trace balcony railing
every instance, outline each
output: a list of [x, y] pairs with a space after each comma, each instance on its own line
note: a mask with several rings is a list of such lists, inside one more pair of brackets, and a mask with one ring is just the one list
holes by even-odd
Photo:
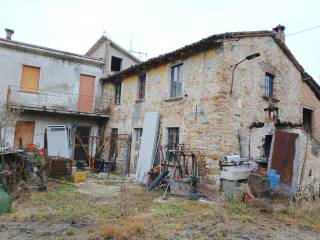
[[110, 114], [113, 104], [113, 102], [108, 98], [88, 96], [81, 95], [54, 91], [41, 89], [33, 89], [21, 88], [17, 86], [9, 86], [7, 94], [7, 106], [11, 107], [24, 108], [41, 111], [49, 111], [71, 113], [82, 113], [95, 114], [106, 115]]

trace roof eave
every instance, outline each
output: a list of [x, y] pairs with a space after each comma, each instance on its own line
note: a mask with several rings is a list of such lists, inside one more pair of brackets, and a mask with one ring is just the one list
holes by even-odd
[[214, 35], [208, 37], [199, 41], [185, 46], [181, 48], [176, 50], [150, 59], [146, 61], [139, 64], [134, 65], [120, 72], [104, 78], [100, 78], [101, 82], [116, 81], [123, 78], [151, 68], [156, 66], [160, 64], [165, 64], [175, 59], [182, 58], [186, 58], [186, 56], [190, 56], [192, 54], [206, 50], [213, 47], [216, 47], [222, 43], [225, 39], [245, 37], [250, 37], [273, 36], [273, 31], [256, 31], [254, 32], [232, 32]]
[[305, 71], [302, 75], [302, 80], [307, 83], [307, 84], [311, 89], [314, 93], [315, 95], [318, 99], [320, 102], [320, 87], [314, 79], [306, 72]]
[[139, 63], [143, 62], [138, 58], [122, 47], [116, 43], [114, 41], [103, 35], [97, 41], [85, 54], [86, 55], [91, 55], [104, 41], [108, 41], [110, 44], [112, 46], [133, 60], [138, 63]]
[[0, 46], [15, 49], [32, 52], [44, 55], [49, 56], [65, 59], [67, 59], [71, 61], [81, 62], [86, 63], [92, 65], [101, 66], [105, 64], [106, 63], [102, 60], [74, 53], [59, 50], [45, 47], [16, 41], [3, 39], [4, 38], [0, 38]]

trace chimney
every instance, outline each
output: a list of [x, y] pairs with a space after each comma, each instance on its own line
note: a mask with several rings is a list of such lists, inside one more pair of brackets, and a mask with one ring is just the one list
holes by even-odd
[[5, 27], [6, 34], [6, 38], [7, 40], [11, 40], [13, 33], [14, 35], [14, 30], [6, 28]]
[[276, 38], [280, 40], [284, 43], [285, 43], [285, 33], [284, 35], [285, 26], [279, 24], [278, 26], [277, 24], [277, 26], [273, 28], [274, 33], [275, 31]]

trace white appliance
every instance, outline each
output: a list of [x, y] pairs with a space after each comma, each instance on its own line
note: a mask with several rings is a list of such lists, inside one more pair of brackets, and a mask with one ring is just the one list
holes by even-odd
[[47, 126], [47, 146], [48, 156], [51, 157], [60, 157], [68, 159], [70, 159], [70, 127], [66, 125], [49, 125], [51, 126]]

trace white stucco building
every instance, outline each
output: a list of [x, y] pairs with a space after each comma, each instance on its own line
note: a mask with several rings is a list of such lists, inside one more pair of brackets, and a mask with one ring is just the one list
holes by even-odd
[[[104, 134], [104, 127], [109, 117], [111, 100], [103, 98], [102, 88], [99, 79], [112, 73], [123, 69], [139, 62], [139, 60], [109, 39], [103, 36], [94, 45], [85, 55], [77, 54], [15, 41], [11, 39], [13, 31], [6, 28], [7, 38], [0, 38], [0, 109], [2, 113], [1, 136], [1, 145], [4, 145], [17, 148], [29, 144], [37, 144], [41, 147], [46, 146], [45, 133], [48, 125], [55, 125], [68, 126], [70, 133], [70, 157], [79, 160], [84, 156], [82, 151], [78, 152], [74, 135], [76, 134], [86, 137]], [[14, 112], [14, 121], [10, 120]], [[85, 145], [89, 143], [84, 141]]]

